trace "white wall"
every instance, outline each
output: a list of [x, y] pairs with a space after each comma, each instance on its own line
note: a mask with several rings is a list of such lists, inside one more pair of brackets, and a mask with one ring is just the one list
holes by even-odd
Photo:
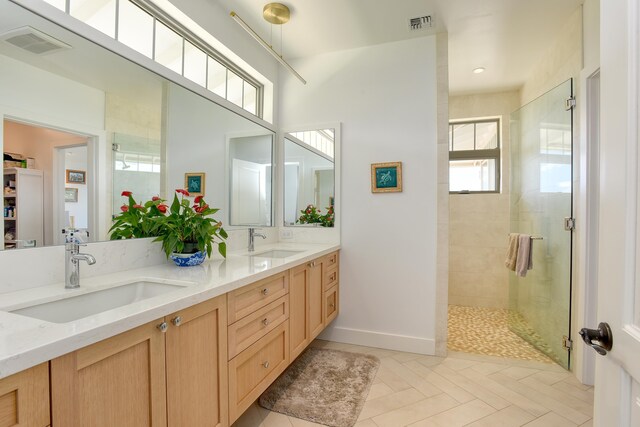
[[[435, 315], [436, 275], [437, 191], [436, 36], [411, 40], [331, 53], [294, 61], [292, 65], [309, 81], [305, 87], [288, 75], [281, 74], [281, 123], [283, 128], [293, 129], [297, 126], [322, 122], [342, 122], [342, 196], [338, 202], [342, 204], [341, 313], [324, 337], [336, 340], [434, 354], [436, 329]], [[372, 194], [370, 187], [370, 163], [403, 161], [403, 193]]]

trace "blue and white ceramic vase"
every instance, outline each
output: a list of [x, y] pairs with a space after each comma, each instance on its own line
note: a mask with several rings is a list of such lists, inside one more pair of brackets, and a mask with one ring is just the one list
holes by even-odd
[[174, 262], [177, 266], [182, 267], [194, 266], [202, 264], [206, 256], [205, 252], [200, 251], [193, 253], [172, 253], [170, 257]]

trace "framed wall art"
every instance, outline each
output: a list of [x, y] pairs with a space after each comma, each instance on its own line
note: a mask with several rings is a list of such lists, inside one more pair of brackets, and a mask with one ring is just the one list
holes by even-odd
[[398, 192], [402, 192], [402, 162], [389, 162], [387, 163], [375, 163], [371, 165], [371, 188], [373, 193]]
[[185, 173], [185, 189], [189, 192], [191, 196], [205, 196], [205, 173], [203, 172], [201, 173]]
[[74, 170], [66, 169], [66, 183], [77, 184], [86, 184], [86, 171]]

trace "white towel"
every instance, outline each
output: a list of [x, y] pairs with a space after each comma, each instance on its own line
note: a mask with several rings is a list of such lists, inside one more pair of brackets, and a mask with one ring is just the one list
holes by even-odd
[[514, 271], [516, 270], [516, 264], [518, 251], [519, 237], [519, 233], [510, 233], [508, 239], [508, 249], [506, 254], [505, 265], [509, 270]]
[[520, 234], [518, 239], [519, 241], [517, 254], [516, 265], [515, 271], [517, 276], [522, 277], [526, 277], [527, 271], [533, 269], [532, 257], [533, 259], [533, 252], [531, 235], [524, 234]]

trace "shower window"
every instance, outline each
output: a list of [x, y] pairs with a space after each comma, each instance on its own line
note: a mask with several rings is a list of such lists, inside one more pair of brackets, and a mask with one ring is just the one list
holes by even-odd
[[449, 128], [449, 160], [450, 193], [498, 193], [500, 186], [500, 134], [499, 129], [500, 119], [483, 119], [481, 120], [468, 120], [451, 122]]

